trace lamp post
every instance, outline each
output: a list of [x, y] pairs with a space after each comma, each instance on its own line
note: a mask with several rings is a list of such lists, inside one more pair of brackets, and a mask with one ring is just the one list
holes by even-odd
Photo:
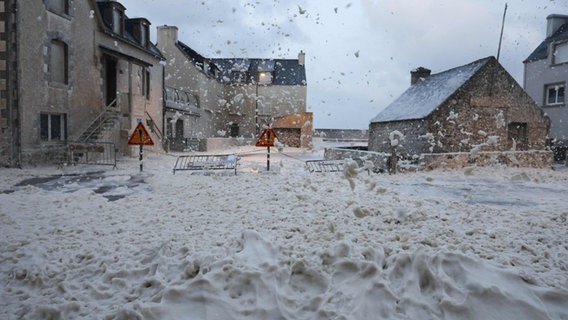
[[255, 107], [255, 120], [256, 132], [257, 136], [260, 133], [259, 116], [258, 99], [259, 101], [259, 85], [260, 79], [266, 76], [266, 72], [258, 71], [255, 83], [256, 87], [255, 102], [256, 102]]

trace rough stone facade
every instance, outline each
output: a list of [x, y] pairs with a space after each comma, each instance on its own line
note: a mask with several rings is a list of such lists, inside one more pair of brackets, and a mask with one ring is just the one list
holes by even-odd
[[395, 130], [403, 134], [404, 138], [396, 148], [396, 152], [408, 159], [419, 159], [423, 153], [474, 153], [486, 151], [508, 151], [545, 150], [549, 121], [543, 112], [499, 63], [491, 57], [460, 87], [440, 105], [424, 118], [399, 121], [370, 123], [369, 136], [369, 151], [391, 153], [390, 137]]
[[474, 154], [466, 153], [427, 154], [422, 155], [422, 162], [423, 167], [428, 170], [439, 169], [456, 169], [471, 166], [491, 166], [502, 165], [516, 167], [549, 168], [553, 166], [553, 159], [550, 151], [505, 151], [503, 152], [482, 152]]
[[[117, 116], [115, 126], [105, 138], [116, 144], [118, 149], [127, 154], [133, 150], [126, 145], [129, 134], [139, 121], [162, 125], [162, 82], [163, 76], [159, 51], [152, 50], [147, 38], [126, 37], [131, 22], [124, 14], [124, 8], [120, 3], [94, 0], [59, 2], [50, 0], [21, 2], [13, 1], [1, 1], [5, 10], [7, 6], [11, 9], [10, 23], [4, 25], [4, 36], [10, 35], [11, 41], [5, 48], [12, 54], [0, 55], [0, 65], [12, 66], [6, 84], [12, 95], [1, 107], [0, 121], [2, 136], [0, 140], [1, 165], [14, 166], [57, 161], [69, 141], [79, 139], [93, 121], [106, 110], [111, 101]], [[156, 148], [160, 148], [158, 132], [161, 128], [157, 126], [150, 129], [156, 144]], [[108, 4], [119, 19], [112, 20], [113, 15], [101, 11], [104, 4]], [[137, 23], [149, 24], [144, 18]], [[108, 24], [116, 26], [115, 32]]]
[[16, 30], [12, 27], [15, 17], [14, 11], [16, 8], [15, 0], [0, 0], [0, 165], [5, 166], [15, 166], [19, 165], [20, 161], [19, 151], [20, 147], [19, 143], [13, 143], [13, 141], [19, 141], [19, 118], [16, 90], [17, 89], [13, 86], [17, 84], [17, 48], [15, 45]]
[[[304, 113], [306, 109], [306, 101], [307, 87], [305, 82], [275, 83], [277, 81], [262, 83], [258, 78], [267, 64], [289, 64], [305, 77], [303, 63], [298, 60], [248, 59], [241, 58], [227, 59], [212, 59], [204, 57], [178, 40], [178, 29], [174, 26], [160, 26], [158, 30], [158, 38], [157, 45], [167, 60], [165, 68], [165, 82], [166, 90], [188, 94], [190, 101], [173, 101], [172, 97], [166, 94], [166, 135], [172, 141], [179, 141], [182, 149], [184, 143], [212, 138], [227, 137], [249, 139], [257, 139], [263, 126], [271, 124], [274, 119], [285, 116]], [[235, 81], [233, 71], [242, 72], [242, 81]], [[288, 128], [293, 129], [305, 127], [305, 124]], [[209, 144], [198, 143], [201, 149]], [[306, 133], [302, 132], [301, 136], [304, 141]]]

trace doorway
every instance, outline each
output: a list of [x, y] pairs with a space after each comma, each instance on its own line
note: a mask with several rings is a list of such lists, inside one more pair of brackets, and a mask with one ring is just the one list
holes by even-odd
[[117, 106], [116, 97], [117, 99], [117, 60], [113, 57], [106, 55], [104, 61], [104, 67], [105, 77], [104, 81], [105, 85], [105, 105], [115, 107]]
[[528, 134], [527, 123], [514, 122], [509, 124], [508, 129], [509, 141], [511, 145], [516, 142], [516, 150], [524, 151], [528, 150]]

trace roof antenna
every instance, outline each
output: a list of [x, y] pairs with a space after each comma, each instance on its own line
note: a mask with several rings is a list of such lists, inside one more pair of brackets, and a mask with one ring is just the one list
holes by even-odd
[[502, 40], [504, 27], [505, 22], [505, 18], [507, 9], [507, 3], [505, 3], [505, 6], [502, 21], [502, 25], [499, 42], [497, 57], [496, 58], [498, 62], [499, 60]]

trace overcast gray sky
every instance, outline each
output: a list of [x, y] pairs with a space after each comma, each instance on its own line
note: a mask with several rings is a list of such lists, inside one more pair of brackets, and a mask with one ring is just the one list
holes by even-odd
[[568, 14], [568, 0], [300, 0], [296, 1], [284, 0], [241, 1], [237, 0], [119, 0], [127, 9], [126, 13], [129, 18], [146, 17], [152, 24], [152, 42], [156, 41], [155, 32], [158, 25], [178, 26], [180, 40], [204, 56], [212, 58], [296, 58], [301, 49], [306, 53], [306, 61], [308, 88], [308, 111], [314, 112], [314, 124], [316, 128], [367, 128], [370, 120], [409, 87], [411, 70], [422, 65], [435, 73], [468, 63], [497, 53], [504, 7], [508, 4], [500, 61], [516, 80], [522, 85], [523, 61], [545, 38], [546, 18], [549, 14]]

